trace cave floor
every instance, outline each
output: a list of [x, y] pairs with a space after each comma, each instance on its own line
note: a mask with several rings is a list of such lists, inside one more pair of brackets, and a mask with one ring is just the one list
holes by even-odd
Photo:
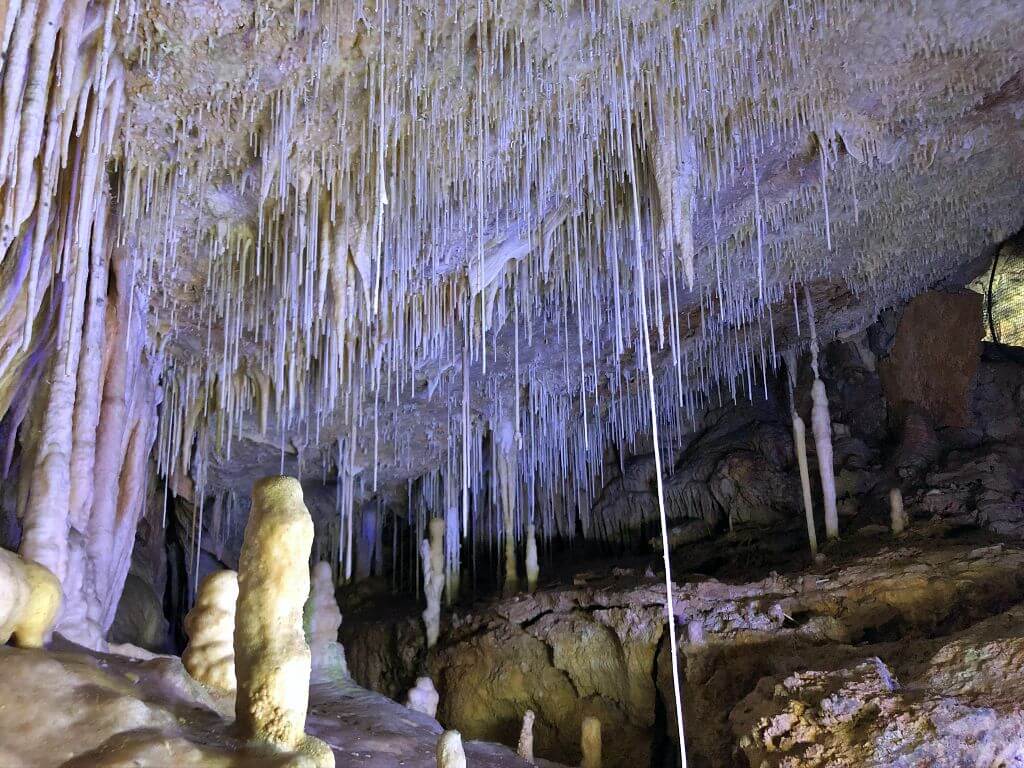
[[[294, 756], [268, 754], [248, 747], [231, 734], [231, 704], [216, 700], [189, 677], [176, 656], [137, 660], [117, 655], [92, 653], [57, 639], [58, 651], [0, 647], [0, 765], [4, 768], [83, 768], [199, 766], [206, 768], [298, 768], [304, 763]], [[330, 744], [338, 766], [426, 768], [436, 765], [435, 746], [442, 729], [436, 721], [347, 681], [314, 683], [311, 687], [307, 732]], [[522, 768], [528, 765], [505, 746], [469, 741], [465, 743], [468, 764], [485, 768]]]

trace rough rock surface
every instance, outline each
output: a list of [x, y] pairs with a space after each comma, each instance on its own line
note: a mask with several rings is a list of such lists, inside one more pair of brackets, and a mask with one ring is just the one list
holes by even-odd
[[942, 641], [923, 640], [903, 649], [892, 666], [873, 656], [834, 669], [801, 671], [783, 678], [765, 678], [734, 710], [729, 719], [749, 764], [761, 768], [841, 768], [854, 765], [869, 768], [908, 768], [912, 766], [1012, 766], [1024, 763], [1024, 715], [1019, 704], [1022, 691], [1020, 660], [1024, 650], [1024, 607], [1017, 607]]
[[[924, 410], [937, 424], [962, 427], [969, 424], [970, 391], [980, 357], [981, 340], [984, 336], [981, 294], [969, 291], [953, 294], [930, 291], [919, 295], [910, 301], [904, 309], [890, 355], [879, 367], [883, 389], [893, 415], [897, 418], [910, 406]], [[935, 376], [936, 371], [942, 371], [942, 376]]]
[[[912, 533], [898, 546], [856, 557], [836, 551], [837, 563], [790, 575], [772, 574], [758, 581], [735, 585], [705, 578], [676, 586], [676, 613], [682, 622], [697, 621], [703, 626], [704, 643], [681, 647], [689, 756], [693, 766], [735, 767], [736, 745], [728, 719], [729, 712], [766, 677], [810, 669], [824, 657], [838, 663], [901, 653], [900, 637], [940, 637], [966, 627], [1024, 599], [1024, 549], [1004, 545], [976, 546], [943, 542], [941, 528], [934, 537], [929, 531]], [[645, 762], [671, 748], [671, 682], [664, 631], [664, 597], [657, 579], [628, 572], [612, 577], [483, 606], [471, 612], [453, 615], [437, 649], [404, 670], [414, 675], [417, 662], [425, 664], [441, 692], [440, 722], [469, 736], [516, 744], [524, 711], [535, 711], [535, 753], [543, 757], [578, 764], [580, 724], [585, 716], [597, 716], [612, 738], [606, 739], [604, 761], [614, 768]], [[347, 640], [355, 674], [386, 668], [392, 676], [403, 664], [395, 660], [387, 667], [357, 664], [367, 653], [379, 660], [383, 628]], [[865, 537], [851, 537], [850, 547], [865, 545]]]

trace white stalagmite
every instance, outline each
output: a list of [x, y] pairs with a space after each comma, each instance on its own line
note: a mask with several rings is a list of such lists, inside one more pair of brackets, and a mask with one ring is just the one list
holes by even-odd
[[526, 710], [523, 717], [520, 734], [517, 746], [517, 755], [524, 760], [530, 763], [534, 763], [534, 744], [533, 727], [535, 719], [535, 713], [531, 710]]
[[908, 523], [908, 519], [905, 511], [901, 489], [898, 487], [893, 487], [889, 493], [889, 497], [891, 524], [891, 528], [894, 535], [898, 535], [904, 532]]
[[809, 322], [811, 341], [810, 345], [812, 370], [814, 377], [812, 388], [812, 430], [814, 437], [822, 489], [826, 535], [829, 540], [839, 539], [839, 531], [833, 459], [832, 435], [828, 401], [824, 384], [820, 377], [819, 368], [819, 347], [813, 301], [806, 283], [803, 287]]
[[310, 590], [308, 563], [313, 537], [313, 522], [304, 504], [301, 486], [293, 477], [266, 477], [255, 484], [239, 560], [237, 605], [234, 638], [237, 691], [235, 708], [238, 731], [243, 738], [285, 751], [298, 751], [309, 757], [316, 768], [334, 768], [334, 755], [326, 744], [304, 734], [311, 668], [310, 652], [303, 635], [302, 612]]
[[817, 555], [818, 547], [813, 512], [813, 505], [808, 463], [806, 449], [806, 430], [803, 420], [794, 410], [792, 414], [792, 422], [794, 442], [794, 449], [798, 464], [801, 483], [802, 495], [809, 542], [812, 557]]
[[432, 718], [436, 717], [439, 700], [439, 695], [430, 677], [422, 676], [416, 679], [415, 685], [408, 691], [406, 699], [406, 707], [410, 709], [427, 715]]
[[311, 655], [312, 677], [314, 681], [348, 678], [348, 671], [344, 648], [338, 640], [338, 634], [342, 621], [342, 616], [335, 597], [334, 582], [330, 564], [322, 560], [313, 567], [311, 574], [310, 595], [304, 609], [304, 624]]
[[601, 722], [597, 717], [588, 716], [583, 719], [581, 727], [581, 740], [580, 744], [582, 757], [581, 768], [602, 768], [602, 729]]
[[438, 518], [434, 518], [429, 521], [428, 538], [422, 541], [420, 551], [426, 607], [422, 613], [426, 633], [427, 647], [432, 649], [439, 638], [441, 602], [445, 581], [444, 547], [445, 520]]
[[839, 535], [838, 516], [837, 512], [830, 416], [827, 397], [824, 384], [820, 379], [816, 378], [812, 386], [812, 423], [822, 488], [826, 534], [829, 540], [837, 539]]
[[515, 593], [519, 588], [517, 568], [515, 537], [515, 521], [516, 491], [518, 480], [518, 468], [515, 427], [508, 419], [501, 421], [494, 435], [497, 453], [496, 462], [502, 507], [504, 550], [504, 574], [503, 591], [506, 595]]
[[217, 693], [234, 696], [236, 690], [234, 638], [236, 603], [238, 595], [238, 574], [231, 570], [222, 570], [209, 575], [201, 583], [195, 603], [185, 619], [184, 628], [189, 641], [181, 657], [186, 670], [196, 680]]
[[438, 740], [436, 750], [436, 760], [437, 768], [466, 768], [467, 764], [460, 731], [454, 730], [443, 731]]
[[527, 528], [525, 559], [526, 572], [528, 591], [532, 594], [536, 590], [539, 577], [539, 570], [538, 555], [535, 524], [530, 523]]

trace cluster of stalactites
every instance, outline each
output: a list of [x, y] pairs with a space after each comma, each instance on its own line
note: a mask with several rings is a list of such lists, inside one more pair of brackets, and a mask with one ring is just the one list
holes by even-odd
[[[122, 195], [127, 220], [160, 244], [140, 269], [149, 281], [171, 286], [188, 276], [200, 299], [165, 289], [155, 307], [162, 326], [199, 328], [201, 351], [166, 340], [175, 357], [161, 424], [161, 472], [205, 478], [207, 465], [242, 435], [277, 447], [285, 461], [340, 480], [343, 516], [356, 497], [378, 491], [380, 477], [416, 477], [425, 462], [404, 464], [420, 437], [404, 427], [408, 409], [448, 407], [448, 422], [428, 432], [429, 449], [459, 493], [460, 515], [481, 504], [488, 423], [510, 411], [520, 442], [518, 496], [538, 506], [539, 531], [604, 535], [603, 522], [588, 516], [609, 446], [628, 446], [650, 426], [640, 368], [636, 249], [642, 246], [666, 446], [678, 441], [688, 418], [709, 401], [724, 401], [766, 386], [793, 287], [828, 275], [870, 305], [876, 296], [904, 297], [942, 271], [960, 246], [935, 226], [909, 238], [907, 221], [970, 220], [984, 203], [920, 198], [939, 145], [897, 141], [880, 125], [852, 123], [817, 57], [842, 40], [852, 21], [831, 2], [804, 0], [793, 3], [681, 3], [664, 12], [626, 1], [580, 11], [525, 3], [513, 10], [488, 1], [468, 16], [455, 4], [358, 5], [323, 4], [294, 26], [296, 57], [274, 86], [252, 88], [259, 70], [175, 117], [173, 163], [156, 152], [144, 118], [127, 131]], [[207, 200], [210, 188], [238, 203], [208, 227], [180, 238], [175, 217], [183, 203]], [[132, 46], [151, 71], [173, 82], [176, 67], [144, 22], [154, 4], [140, 1]], [[778, 170], [781, 147], [806, 181], [793, 191], [767, 176]], [[238, 124], [252, 126], [244, 154], [225, 139]], [[922, 267], [914, 274], [883, 270], [895, 254]], [[908, 40], [932, 55], [948, 42]], [[1006, 62], [985, 70], [994, 83], [1011, 69]], [[251, 21], [258, 37], [270, 22], [258, 9]], [[639, 212], [621, 203], [639, 186]], [[950, 86], [957, 92], [979, 87], [969, 78]]]
[[126, 77], [112, 29], [118, 2], [24, 0], [6, 4], [3, 20], [2, 127], [0, 134], [0, 249], [3, 310], [0, 316], [0, 413], [4, 414], [5, 470], [20, 445], [18, 513], [23, 525], [21, 553], [47, 567], [61, 582], [66, 600], [56, 628], [86, 645], [99, 646], [112, 620], [127, 572], [135, 528], [145, 500], [149, 451], [156, 433], [156, 390], [152, 362], [146, 351], [146, 299], [134, 289], [133, 242], [116, 243], [107, 165], [117, 139]]

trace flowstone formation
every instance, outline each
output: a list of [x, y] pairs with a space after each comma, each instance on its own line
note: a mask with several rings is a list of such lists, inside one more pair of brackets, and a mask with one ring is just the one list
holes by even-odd
[[187, 671], [193, 678], [217, 693], [234, 697], [236, 686], [234, 642], [236, 607], [239, 590], [237, 572], [225, 570], [209, 575], [201, 584], [195, 605], [185, 618], [184, 629], [188, 637], [188, 644], [182, 654], [182, 661]]
[[62, 596], [59, 582], [44, 566], [24, 559], [13, 553], [0, 549], [0, 646], [13, 638], [15, 645], [22, 648], [41, 648], [48, 637], [61, 605]]
[[272, 477], [259, 480], [253, 489], [252, 506], [239, 560], [238, 591], [234, 636], [236, 684], [236, 720], [242, 737], [286, 751], [297, 751], [309, 757], [317, 768], [334, 768], [333, 752], [321, 741], [304, 734], [311, 668], [310, 652], [303, 633], [302, 610], [310, 592], [308, 561], [313, 539], [313, 523], [303, 502], [301, 486], [294, 478]]

